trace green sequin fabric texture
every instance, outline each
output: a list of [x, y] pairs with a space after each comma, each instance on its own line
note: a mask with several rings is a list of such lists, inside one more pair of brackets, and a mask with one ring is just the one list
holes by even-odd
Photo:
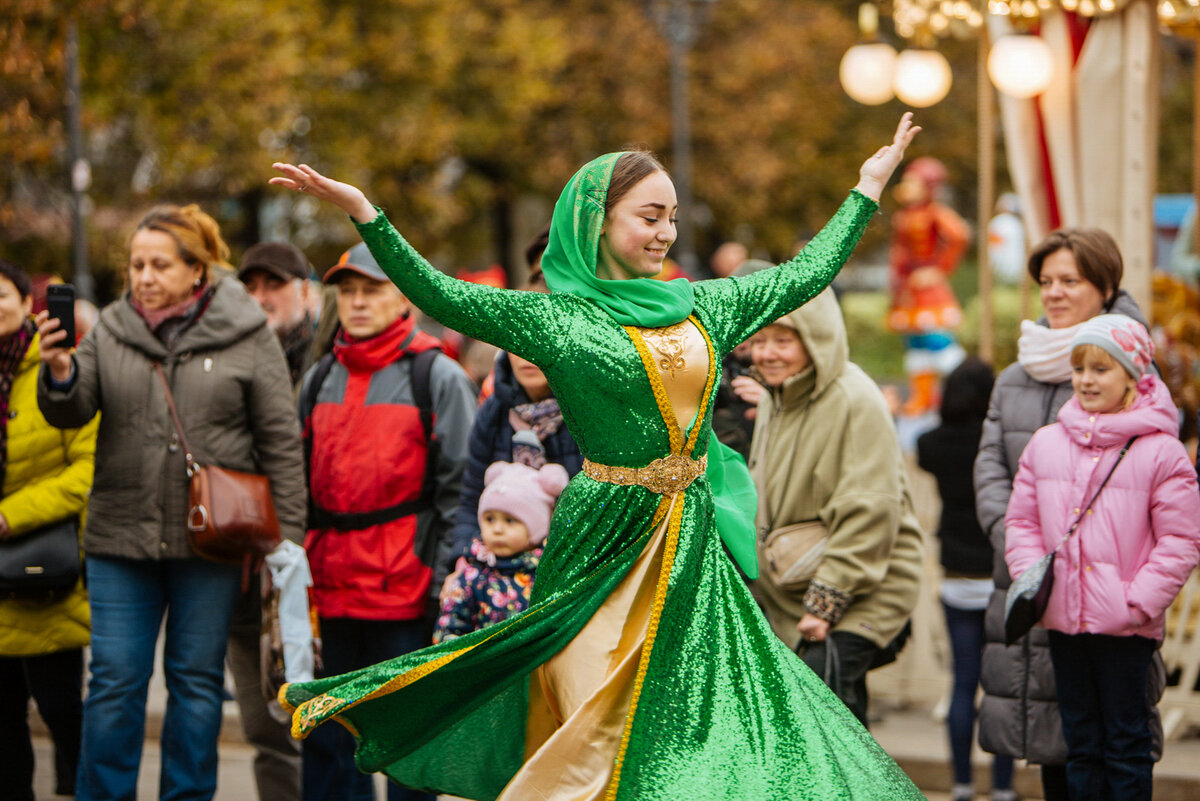
[[[656, 636], [646, 638], [649, 657], [613, 796], [621, 801], [716, 801], [720, 799], [920, 799], [919, 791], [832, 693], [772, 632], [723, 549], [714, 525], [711, 488], [703, 474], [682, 493], [682, 519]], [[580, 474], [572, 480], [558, 502], [528, 611], [492, 627], [349, 674], [285, 687], [286, 700], [296, 711], [293, 729], [299, 736], [334, 717], [357, 735], [357, 764], [365, 771], [381, 771], [405, 786], [475, 799], [494, 799], [522, 766], [530, 674], [572, 640], [616, 588], [651, 537], [661, 497], [641, 487], [600, 483]], [[507, 291], [454, 280], [431, 267], [381, 215], [359, 231], [385, 271], [420, 309], [455, 330], [523, 356], [543, 369], [584, 456], [600, 464], [638, 468], [671, 452], [670, 438], [641, 359], [628, 333], [594, 302], [571, 294]], [[694, 314], [711, 341], [717, 360], [743, 340], [823, 290], [845, 262], [878, 205], [855, 191], [821, 232], [791, 261], [746, 277], [696, 282]], [[701, 458], [708, 449], [714, 381], [709, 393], [692, 458]]]

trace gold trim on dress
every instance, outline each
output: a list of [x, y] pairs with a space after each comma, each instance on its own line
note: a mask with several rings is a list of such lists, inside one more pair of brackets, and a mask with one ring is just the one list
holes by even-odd
[[[566, 594], [549, 597], [521, 614], [487, 627], [490, 636], [482, 638], [478, 643], [449, 652], [394, 677], [366, 695], [348, 703], [327, 694], [315, 696], [294, 708], [291, 729], [294, 739], [305, 739], [315, 726], [311, 725], [316, 717], [341, 704], [346, 703], [330, 719], [339, 723], [357, 736], [357, 730], [342, 714], [369, 700], [395, 692], [434, 672], [472, 650], [497, 637], [524, 618], [542, 613], [562, 601]], [[622, 549], [622, 553], [633, 547], [644, 548], [646, 540], [661, 523], [665, 514], [666, 498], [653, 514], [650, 526], [633, 542]], [[602, 564], [579, 581], [588, 581], [604, 569]], [[286, 683], [279, 693], [282, 700], [286, 691]]]
[[683, 515], [684, 503], [682, 495], [678, 493], [673, 499], [660, 573], [635, 679], [625, 725], [609, 785], [605, 795], [605, 801], [616, 801], [623, 765], [642, 688], [648, 668], [659, 621], [665, 604], [669, 581], [677, 548]]
[[623, 326], [643, 363], [655, 401], [668, 432], [670, 452], [679, 453], [683, 446], [683, 435], [667, 395], [664, 383], [640, 330], [633, 326]]
[[705, 472], [707, 465], [707, 454], [698, 461], [674, 453], [639, 468], [603, 465], [585, 458], [582, 471], [595, 481], [622, 485], [638, 485], [656, 494], [668, 495], [685, 490], [699, 476]]

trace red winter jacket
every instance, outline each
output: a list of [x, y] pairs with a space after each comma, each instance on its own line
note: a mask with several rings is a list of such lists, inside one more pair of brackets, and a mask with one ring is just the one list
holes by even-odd
[[[412, 316], [406, 316], [372, 339], [358, 341], [342, 336], [333, 348], [337, 360], [322, 383], [304, 431], [311, 441], [310, 488], [315, 505], [334, 513], [366, 513], [418, 499], [422, 490], [428, 445], [412, 391], [412, 359], [403, 357], [440, 346], [438, 340], [416, 329]], [[453, 436], [442, 437], [444, 424], [467, 415], [453, 426], [469, 429], [475, 404], [472, 385], [459, 367], [445, 356], [437, 356], [430, 377], [435, 427], [441, 449], [434, 509], [357, 530], [310, 528], [305, 541], [314, 582], [313, 593], [320, 616], [376, 620], [410, 620], [425, 615], [438, 541], [448, 535], [449, 510], [440, 510], [442, 497], [457, 498], [461, 485], [461, 468], [465, 458], [465, 440], [460, 447]], [[307, 374], [302, 397], [307, 397], [316, 367]]]

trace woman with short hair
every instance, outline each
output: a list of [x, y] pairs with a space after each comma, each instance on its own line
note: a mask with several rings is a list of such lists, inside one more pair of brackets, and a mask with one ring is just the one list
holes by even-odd
[[985, 694], [980, 706], [978, 728], [983, 750], [1040, 764], [1046, 800], [1061, 801], [1067, 798], [1065, 762], [1067, 754], [1059, 715], [1046, 631], [1038, 626], [1012, 646], [1005, 646], [1003, 626], [1005, 594], [1012, 581], [1005, 564], [1005, 517], [1020, 456], [1035, 430], [1055, 422], [1058, 411], [1072, 395], [1070, 343], [1079, 325], [1102, 313], [1122, 313], [1146, 324], [1134, 298], [1120, 288], [1124, 265], [1117, 243], [1105, 231], [1094, 228], [1057, 229], [1031, 250], [1027, 269], [1039, 288], [1044, 317], [1038, 321], [1022, 321], [1017, 360], [998, 375], [993, 389], [974, 468], [977, 515], [996, 555], [993, 573], [995, 587], [989, 603], [981, 679]]

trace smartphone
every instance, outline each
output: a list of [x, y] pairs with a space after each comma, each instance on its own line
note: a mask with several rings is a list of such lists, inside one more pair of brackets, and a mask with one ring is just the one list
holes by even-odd
[[75, 287], [70, 284], [50, 284], [47, 288], [47, 307], [50, 317], [58, 319], [62, 330], [67, 331], [67, 338], [59, 345], [70, 349], [76, 345], [75, 311]]

